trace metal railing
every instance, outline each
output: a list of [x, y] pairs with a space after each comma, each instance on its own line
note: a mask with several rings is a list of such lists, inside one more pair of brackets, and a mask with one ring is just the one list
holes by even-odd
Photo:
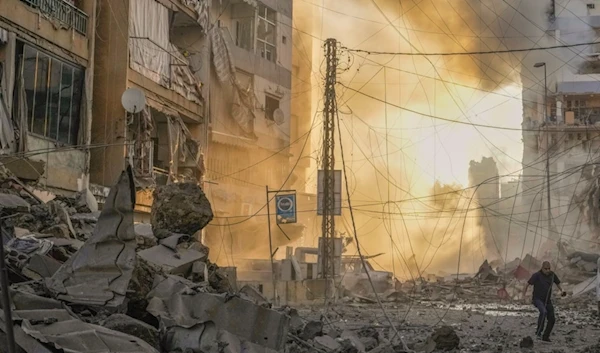
[[44, 15], [56, 20], [68, 28], [72, 28], [77, 32], [85, 36], [87, 33], [88, 15], [73, 5], [64, 0], [20, 0], [30, 6], [39, 10]]

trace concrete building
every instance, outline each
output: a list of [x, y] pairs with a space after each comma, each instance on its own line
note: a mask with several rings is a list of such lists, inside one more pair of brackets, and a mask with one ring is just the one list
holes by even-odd
[[[94, 104], [93, 109], [92, 144], [103, 147], [91, 149], [91, 182], [101, 186], [107, 186], [115, 182], [127, 158], [133, 165], [139, 191], [136, 209], [140, 215], [149, 213], [152, 202], [151, 193], [154, 185], [174, 181], [191, 180], [200, 181], [204, 173], [203, 164], [203, 151], [206, 147], [207, 126], [206, 122], [210, 63], [209, 16], [208, 2], [203, 0], [104, 0], [98, 3], [98, 18], [95, 59]], [[122, 93], [131, 88], [141, 90], [146, 98], [146, 106], [139, 114], [127, 114], [121, 103]]]
[[[210, 135], [207, 156], [207, 192], [217, 216], [215, 226], [207, 228], [206, 239], [210, 248], [221, 248], [230, 256], [241, 251], [252, 257], [251, 252], [255, 251], [256, 256], [269, 257], [266, 198], [266, 187], [273, 190], [290, 188], [296, 177], [291, 172], [293, 165], [298, 158], [289, 150], [296, 133], [291, 110], [292, 100], [292, 41], [292, 0], [232, 0], [213, 3], [210, 22], [216, 24], [211, 34], [211, 41], [222, 43], [222, 48], [213, 52], [213, 62], [210, 81]], [[280, 229], [273, 221], [273, 234], [276, 247], [301, 235], [302, 224], [283, 225]]]
[[96, 0], [1, 0], [0, 5], [0, 131], [0, 161], [24, 181], [37, 181], [47, 189], [56, 193], [68, 194], [88, 187], [89, 179], [89, 146], [91, 135], [95, 34]]
[[470, 162], [468, 174], [469, 176], [469, 185], [474, 188], [474, 195], [475, 207], [478, 211], [477, 224], [483, 232], [482, 244], [487, 255], [502, 257], [501, 249], [503, 249], [501, 221], [498, 217], [500, 194], [500, 183], [499, 174], [496, 162], [492, 157], [483, 157], [481, 162], [473, 161]]
[[[581, 220], [581, 215], [577, 206], [578, 198], [594, 172], [593, 163], [600, 157], [600, 135], [597, 130], [600, 123], [600, 47], [594, 45], [563, 49], [549, 53], [538, 61], [546, 64], [548, 88], [546, 106], [543, 86], [544, 78], [543, 66], [535, 68], [538, 84], [524, 95], [523, 168], [523, 203], [533, 204], [532, 210], [538, 210], [542, 227], [546, 232], [547, 206], [546, 158], [549, 157], [551, 217], [552, 229], [548, 236], [558, 237], [558, 233], [582, 235], [588, 231]], [[593, 42], [600, 38], [600, 3], [593, 1], [573, 1], [557, 0], [552, 2], [554, 11], [550, 12], [547, 31], [547, 42], [551, 45], [560, 45]], [[536, 223], [536, 216], [529, 220]]]

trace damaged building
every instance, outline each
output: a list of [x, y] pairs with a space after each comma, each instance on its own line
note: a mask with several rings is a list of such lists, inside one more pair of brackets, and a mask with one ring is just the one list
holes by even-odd
[[[522, 193], [523, 204], [528, 206], [522, 212], [532, 212], [530, 222], [537, 222], [538, 217], [548, 237], [556, 240], [561, 234], [574, 234], [574, 239], [586, 238], [590, 231], [586, 221], [586, 214], [574, 204], [581, 204], [597, 172], [593, 164], [599, 158], [600, 136], [596, 128], [600, 122], [600, 84], [600, 70], [598, 64], [600, 49], [597, 44], [578, 48], [577, 53], [569, 49], [562, 49], [551, 56], [537, 57], [536, 63], [530, 63], [531, 70], [522, 73], [523, 77], [534, 74], [538, 82], [523, 89], [523, 162]], [[545, 41], [550, 45], [559, 45], [595, 41], [600, 34], [600, 8], [580, 2], [557, 2], [556, 6], [566, 8], [548, 19]], [[546, 178], [546, 161], [549, 166], [549, 184]], [[544, 79], [546, 79], [548, 91], [544, 95]], [[546, 225], [550, 216], [550, 230]], [[546, 200], [550, 189], [550, 201]], [[524, 77], [524, 82], [531, 79]]]
[[501, 242], [500, 222], [496, 217], [499, 211], [500, 187], [499, 171], [495, 160], [490, 157], [483, 157], [481, 162], [471, 161], [469, 167], [469, 186], [475, 187], [474, 194], [474, 200], [476, 203], [479, 215], [477, 221], [479, 226], [483, 233], [483, 246], [486, 252], [490, 256], [502, 257], [501, 249], [505, 248]]
[[[207, 157], [207, 194], [211, 200], [217, 217], [215, 227], [209, 227], [206, 233], [206, 243], [219, 247], [225, 228], [228, 233], [224, 248], [229, 257], [244, 250], [246, 256], [268, 257], [266, 217], [252, 217], [265, 212], [265, 185], [274, 191], [283, 187], [289, 189], [299, 177], [291, 173], [299, 157], [298, 150], [291, 152], [291, 146], [302, 145], [305, 140], [304, 136], [297, 141], [291, 139], [299, 135], [291, 110], [293, 94], [292, 89], [292, 18], [293, 8], [291, 0], [276, 1], [232, 0], [212, 3], [211, 17], [216, 24], [209, 33], [211, 43], [212, 59], [210, 83], [210, 98], [209, 147]], [[275, 242], [279, 238], [283, 242], [300, 237], [304, 226], [300, 224], [284, 225], [285, 231], [273, 226]], [[245, 220], [242, 225], [236, 226], [236, 221]]]
[[[207, 87], [209, 54], [207, 41], [209, 25], [208, 14], [208, 2], [200, 0], [139, 0], [133, 1], [107, 0], [99, 3], [95, 60], [96, 74], [94, 100], [94, 117], [92, 127], [92, 144], [103, 148], [92, 149], [90, 175], [91, 181], [98, 186], [107, 186], [114, 182], [123, 168], [126, 158], [132, 164], [139, 189], [136, 208], [138, 219], [145, 219], [150, 211], [153, 186], [180, 181], [201, 181], [204, 174], [203, 161], [203, 152], [206, 148]], [[126, 112], [121, 102], [122, 96], [127, 89], [136, 89], [143, 92], [146, 104], [141, 112], [133, 114]], [[100, 187], [99, 197], [105, 196]]]
[[0, 122], [1, 126], [0, 143], [0, 159], [2, 163], [24, 181], [35, 181], [47, 190], [57, 193], [68, 194], [87, 188], [89, 181], [89, 151], [86, 147], [90, 144], [91, 134], [95, 39], [96, 25], [95, 21], [96, 1], [4, 0], [0, 2]]

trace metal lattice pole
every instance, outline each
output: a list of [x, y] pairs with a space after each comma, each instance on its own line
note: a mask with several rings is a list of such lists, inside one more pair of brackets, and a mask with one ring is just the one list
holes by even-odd
[[325, 49], [326, 71], [324, 100], [323, 121], [323, 156], [322, 160], [323, 178], [323, 207], [322, 230], [323, 241], [322, 256], [322, 277], [326, 279], [334, 279], [335, 274], [334, 261], [333, 240], [335, 232], [335, 185], [334, 170], [335, 166], [334, 145], [335, 120], [337, 109], [335, 92], [337, 61], [337, 41], [334, 39], [327, 39], [325, 43]]

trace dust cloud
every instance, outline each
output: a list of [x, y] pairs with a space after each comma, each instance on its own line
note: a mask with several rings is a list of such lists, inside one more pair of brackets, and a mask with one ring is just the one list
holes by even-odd
[[[386, 256], [375, 258], [375, 265], [396, 273], [397, 277], [408, 278], [425, 273], [475, 271], [484, 258], [509, 258], [523, 249], [503, 249], [517, 243], [522, 230], [512, 228], [515, 236], [509, 243], [505, 220], [490, 232], [478, 210], [481, 206], [469, 182], [469, 163], [486, 157], [495, 160], [499, 177], [485, 182], [499, 190], [501, 181], [521, 175], [523, 150], [521, 125], [528, 108], [539, 106], [543, 96], [543, 69], [532, 67], [538, 61], [546, 62], [549, 75], [565, 66], [576, 70], [582, 59], [581, 48], [563, 50], [517, 51], [523, 49], [556, 45], [556, 40], [546, 30], [551, 27], [551, 13], [565, 11], [558, 0], [557, 9], [552, 9], [550, 0], [522, 1], [482, 0], [351, 0], [306, 0], [304, 6], [312, 8], [312, 21], [295, 21], [294, 25], [312, 34], [314, 72], [324, 73], [322, 47], [324, 38], [336, 38], [344, 49], [340, 51], [338, 100], [342, 141], [358, 235], [367, 254], [386, 252]], [[587, 41], [593, 31], [580, 22], [561, 38], [569, 43]], [[468, 55], [392, 55], [384, 53], [448, 53], [497, 51], [497, 53]], [[346, 209], [337, 227], [348, 234], [353, 234]], [[313, 109], [318, 111], [322, 90], [316, 86], [313, 90]], [[497, 251], [489, 251], [490, 236], [498, 239]], [[341, 169], [341, 148], [337, 145], [336, 168]], [[320, 134], [313, 134], [313, 144], [318, 147]], [[315, 226], [312, 236], [317, 237], [320, 229]], [[513, 207], [496, 212], [515, 212]], [[349, 255], [357, 250], [350, 248]]]

